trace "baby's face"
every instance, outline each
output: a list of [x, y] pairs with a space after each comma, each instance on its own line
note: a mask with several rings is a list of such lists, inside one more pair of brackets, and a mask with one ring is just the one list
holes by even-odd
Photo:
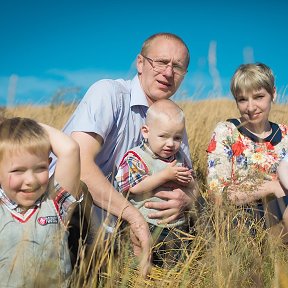
[[21, 207], [25, 209], [28, 209], [35, 204], [36, 200], [40, 198], [46, 191], [49, 179], [49, 171], [48, 173], [49, 161], [47, 152], [32, 153], [23, 149], [15, 151], [8, 151], [4, 153], [0, 166], [0, 183], [2, 188], [7, 196]]
[[152, 122], [154, 123], [148, 126], [148, 131], [146, 137], [143, 133], [144, 138], [147, 138], [151, 150], [156, 154], [163, 158], [168, 158], [175, 154], [179, 151], [183, 137], [184, 130], [185, 126], [184, 122], [180, 122], [176, 120], [170, 119], [170, 120], [166, 117], [158, 117]]

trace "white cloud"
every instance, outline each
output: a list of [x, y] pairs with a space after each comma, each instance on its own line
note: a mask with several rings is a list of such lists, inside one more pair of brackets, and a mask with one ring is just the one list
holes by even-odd
[[[45, 103], [49, 103], [52, 97], [61, 89], [74, 88], [78, 88], [79, 93], [84, 93], [92, 83], [102, 78], [115, 78], [124, 77], [126, 73], [116, 72], [110, 73], [110, 72], [87, 70], [74, 71], [56, 70], [50, 70], [45, 78], [32, 75], [28, 76], [15, 75], [17, 78], [16, 85], [14, 85], [15, 95], [14, 104], [24, 104], [31, 103], [40, 105]], [[0, 105], [6, 105], [6, 100], [9, 88], [9, 78], [12, 76], [2, 77], [0, 79]], [[70, 95], [70, 97], [75, 97], [75, 95]], [[79, 98], [82, 95], [78, 95]]]
[[55, 77], [55, 76], [63, 78], [68, 85], [76, 86], [81, 87], [85, 87], [87, 88], [96, 81], [100, 79], [109, 78], [115, 79], [120, 77], [124, 77], [128, 74], [127, 73], [119, 71], [108, 72], [108, 71], [87, 70], [83, 70], [71, 71], [66, 70], [52, 69], [54, 70], [49, 70], [48, 72], [51, 76]]
[[[47, 100], [62, 83], [61, 81], [50, 78], [40, 78], [33, 76], [21, 76], [17, 75], [17, 80], [16, 84], [14, 88], [15, 92], [15, 103], [31, 103], [31, 101], [36, 104], [40, 104], [47, 101]], [[9, 77], [0, 77], [0, 104], [5, 106], [8, 92], [9, 88]]]

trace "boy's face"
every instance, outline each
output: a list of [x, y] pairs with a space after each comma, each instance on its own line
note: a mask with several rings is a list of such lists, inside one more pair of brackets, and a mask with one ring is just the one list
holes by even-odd
[[3, 158], [0, 164], [0, 183], [2, 188], [7, 196], [21, 207], [27, 209], [34, 205], [37, 199], [45, 193], [49, 179], [48, 169], [49, 165], [48, 153], [42, 152], [32, 154], [26, 150], [22, 149], [15, 151], [8, 151], [4, 153]]
[[142, 128], [142, 134], [144, 138], [148, 140], [149, 146], [152, 151], [156, 154], [163, 158], [168, 158], [176, 153], [180, 148], [181, 143], [183, 138], [183, 134], [185, 126], [184, 123], [176, 120], [169, 120], [168, 117], [162, 117], [160, 116], [155, 119], [152, 124], [148, 126], [144, 125]]

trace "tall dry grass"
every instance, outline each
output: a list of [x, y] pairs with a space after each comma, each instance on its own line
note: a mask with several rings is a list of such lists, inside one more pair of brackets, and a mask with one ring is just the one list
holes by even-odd
[[[179, 103], [185, 112], [188, 137], [194, 166], [201, 189], [205, 205], [200, 207], [200, 212], [195, 226], [197, 233], [193, 235], [186, 234], [184, 238], [190, 242], [190, 246], [183, 250], [183, 260], [175, 263], [175, 267], [167, 270], [161, 268], [153, 267], [151, 273], [147, 279], [142, 279], [138, 276], [136, 266], [127, 240], [121, 242], [120, 255], [114, 253], [115, 234], [111, 240], [104, 241], [104, 236], [99, 231], [91, 262], [83, 264], [73, 273], [71, 287], [206, 287], [230, 287], [273, 287], [277, 288], [288, 287], [288, 254], [286, 246], [282, 243], [278, 236], [262, 229], [260, 224], [255, 223], [256, 236], [252, 237], [244, 223], [240, 224], [236, 227], [232, 224], [235, 213], [235, 207], [225, 206], [219, 211], [207, 202], [205, 196], [206, 148], [212, 132], [217, 122], [230, 118], [237, 117], [238, 113], [234, 101], [225, 99], [205, 100], [196, 102], [184, 101]], [[0, 111], [2, 115], [7, 117], [16, 116], [30, 117], [58, 128], [62, 128], [74, 109], [75, 105], [64, 105], [37, 107], [32, 106], [18, 107]], [[273, 105], [271, 113], [271, 121], [288, 124], [288, 105]]]

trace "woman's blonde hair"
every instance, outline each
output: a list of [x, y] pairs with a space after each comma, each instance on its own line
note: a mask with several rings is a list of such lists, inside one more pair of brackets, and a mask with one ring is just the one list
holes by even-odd
[[272, 96], [273, 96], [275, 89], [275, 82], [273, 73], [271, 69], [266, 65], [262, 63], [257, 63], [253, 64], [246, 64], [240, 65], [234, 74], [231, 80], [230, 88], [231, 92], [236, 100], [238, 94], [246, 91], [257, 91], [263, 88]]

